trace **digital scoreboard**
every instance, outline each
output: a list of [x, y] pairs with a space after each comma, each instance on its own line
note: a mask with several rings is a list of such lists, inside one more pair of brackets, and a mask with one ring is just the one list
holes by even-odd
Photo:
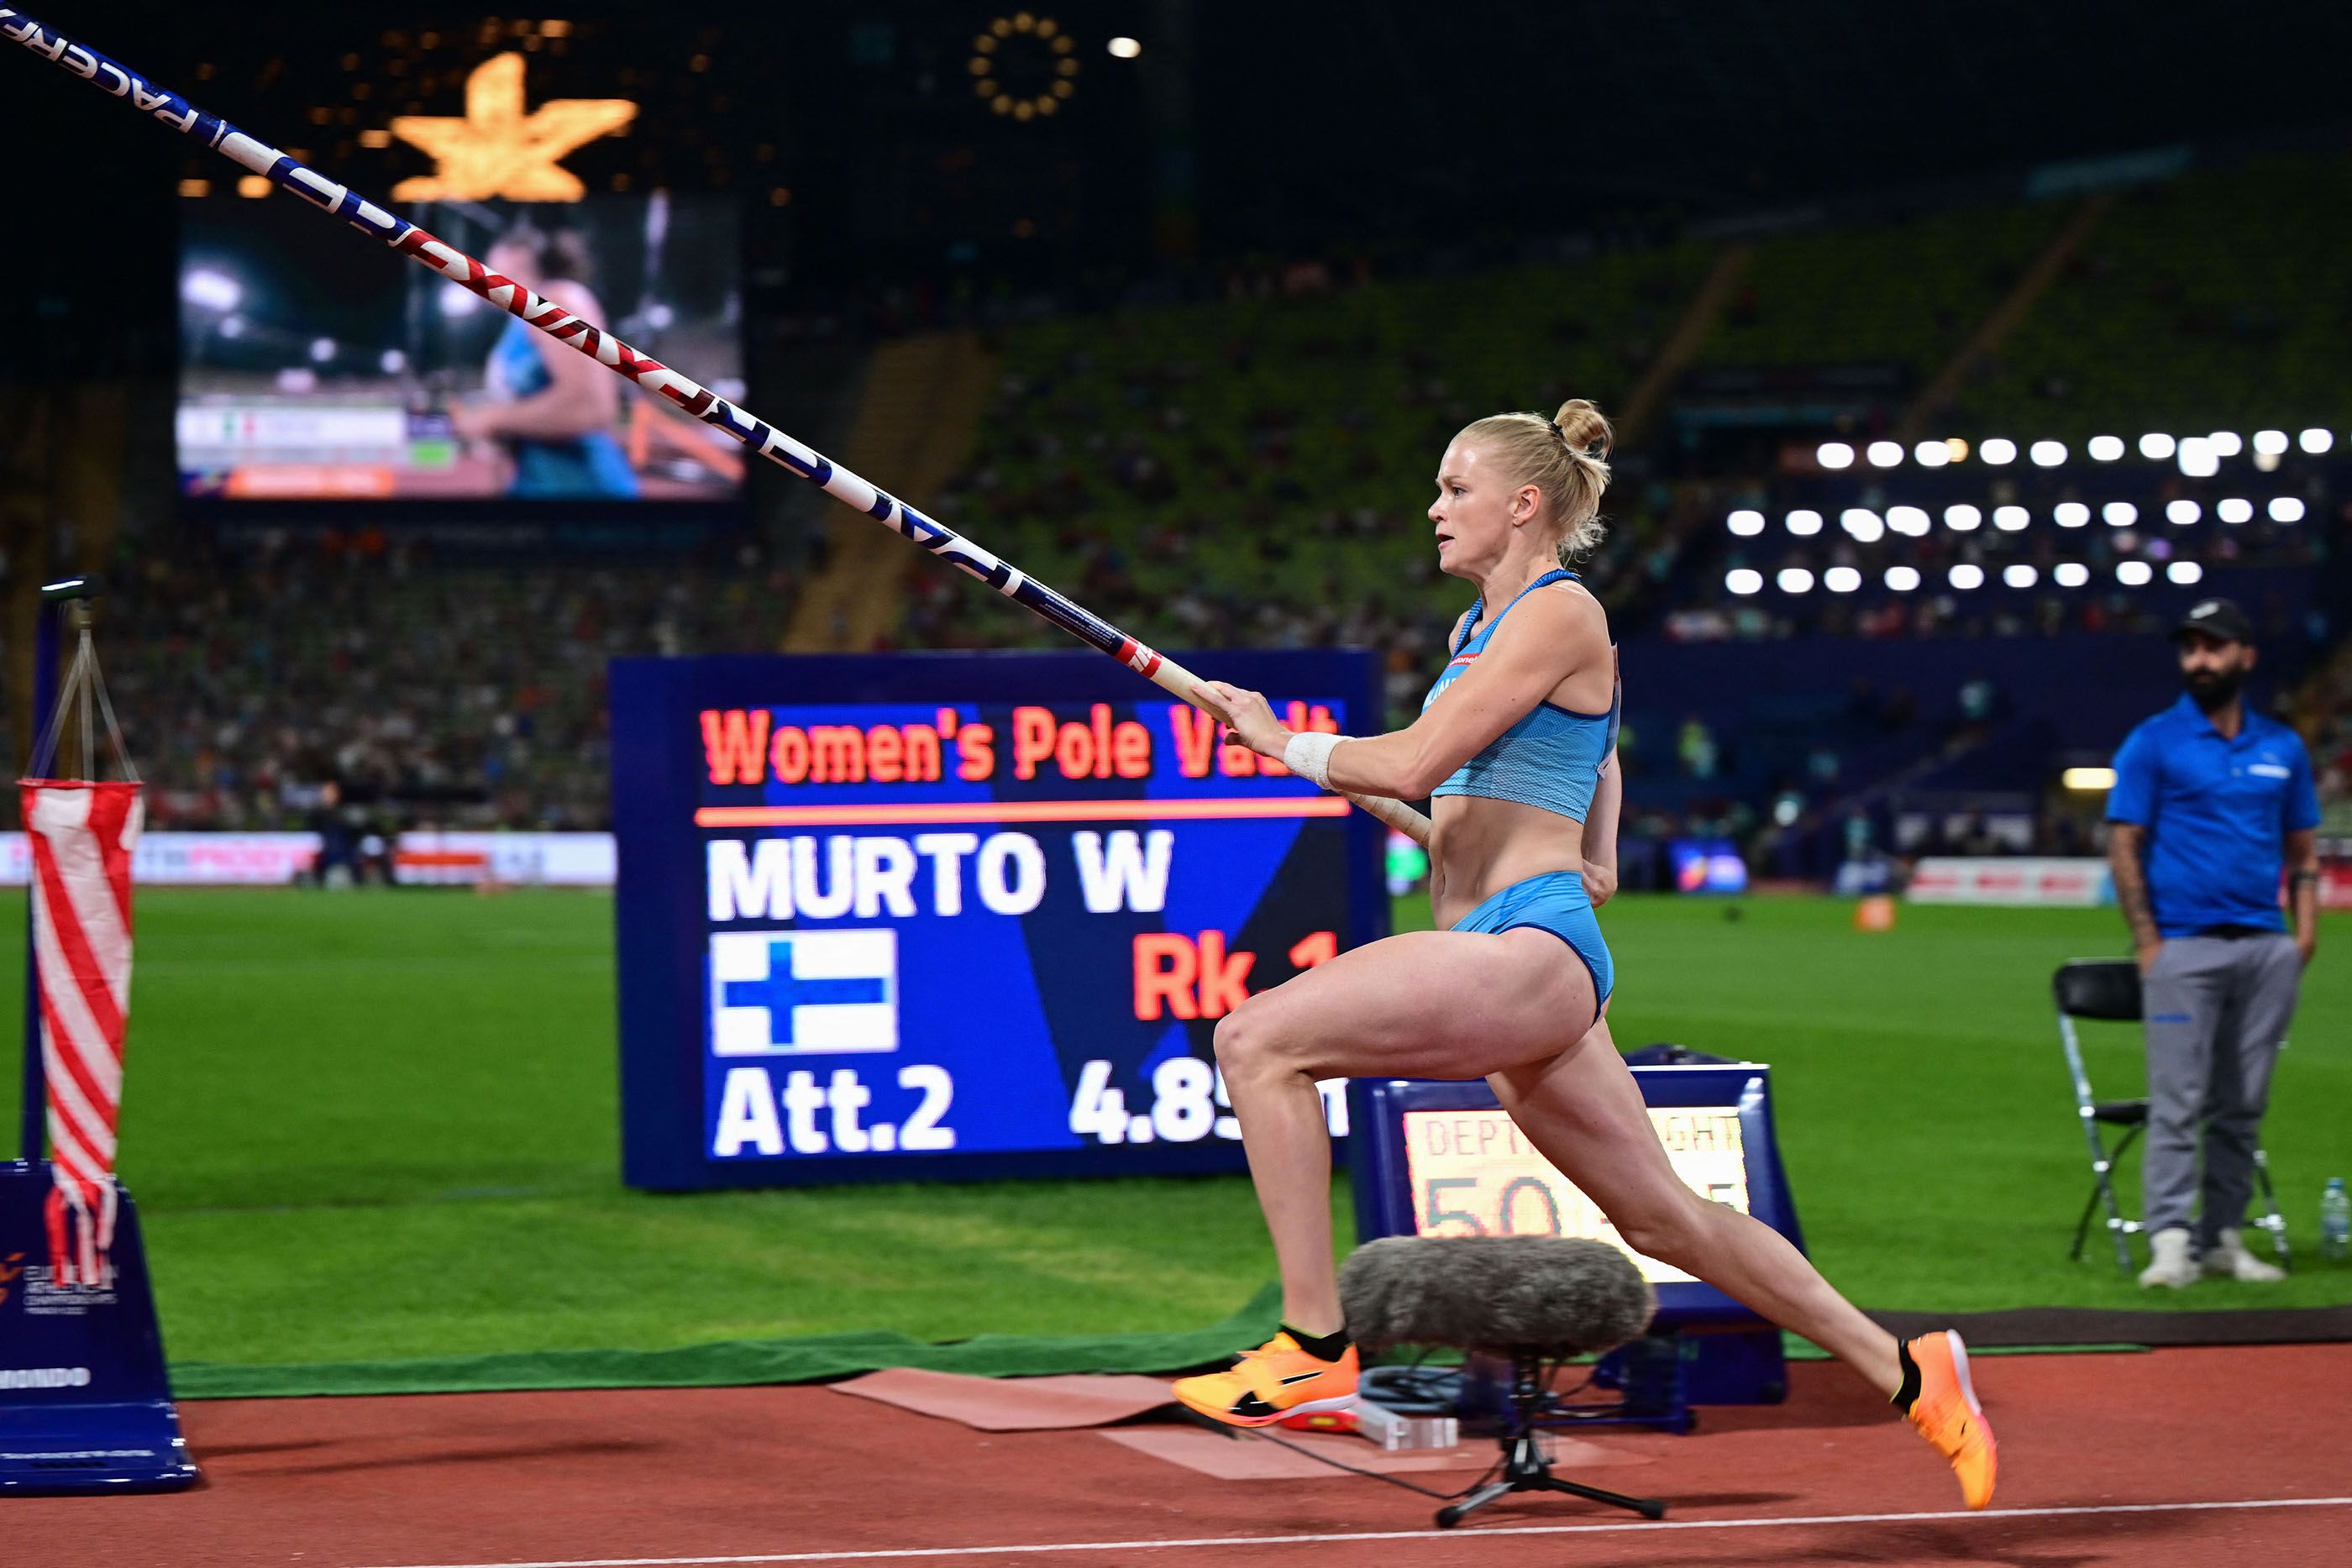
[[[1215, 722], [1096, 653], [625, 659], [610, 666], [625, 1179], [656, 1189], [890, 1179], [1243, 1169], [1239, 1133], [1213, 1061], [1214, 1024], [1247, 997], [1388, 931], [1380, 823], [1223, 737]], [[1377, 727], [1376, 666], [1366, 653], [1204, 654], [1194, 667], [1265, 692], [1295, 727], [1344, 732]], [[1346, 1132], [1344, 1085], [1325, 1087], [1334, 1134]]]

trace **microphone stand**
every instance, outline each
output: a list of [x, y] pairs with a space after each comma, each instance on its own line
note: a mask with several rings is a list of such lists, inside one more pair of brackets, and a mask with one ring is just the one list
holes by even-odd
[[1472, 1512], [1505, 1496], [1522, 1491], [1561, 1492], [1631, 1511], [1653, 1521], [1664, 1517], [1665, 1504], [1658, 1500], [1633, 1497], [1557, 1478], [1540, 1446], [1538, 1420], [1548, 1396], [1544, 1375], [1545, 1358], [1536, 1350], [1521, 1347], [1512, 1350], [1513, 1380], [1510, 1397], [1513, 1413], [1512, 1427], [1497, 1436], [1505, 1454], [1503, 1475], [1461, 1501], [1439, 1510], [1434, 1519], [1439, 1529], [1453, 1529]]

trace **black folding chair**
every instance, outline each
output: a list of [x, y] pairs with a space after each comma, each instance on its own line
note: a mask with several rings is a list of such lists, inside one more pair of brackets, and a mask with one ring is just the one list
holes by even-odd
[[[2053, 989], [2063, 1045], [2089, 1149], [2094, 1183], [2074, 1233], [2070, 1260], [2081, 1259], [2094, 1214], [2104, 1200], [2118, 1264], [2127, 1274], [2134, 1267], [2128, 1237], [2143, 1230], [2142, 1221], [2124, 1218], [2110, 1178], [2113, 1166], [2145, 1129], [2149, 1107], [2147, 1098], [2098, 1101], [2090, 1084], [2074, 1025], [2077, 1019], [2137, 1024], [2143, 1017], [2141, 977], [2137, 964], [2131, 959], [2076, 959], [2062, 965], [2053, 975]], [[2257, 1146], [2253, 1167], [2268, 1213], [2252, 1223], [2270, 1233], [2276, 1256], [2284, 1262], [2290, 1252], [2263, 1151]], [[2099, 1131], [2102, 1126], [2123, 1129], [2120, 1137], [2110, 1148]]]

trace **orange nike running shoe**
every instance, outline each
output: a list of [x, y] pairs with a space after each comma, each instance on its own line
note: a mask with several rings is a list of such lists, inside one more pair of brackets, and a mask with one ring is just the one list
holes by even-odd
[[1262, 1348], [1239, 1353], [1231, 1370], [1178, 1380], [1172, 1387], [1176, 1397], [1188, 1407], [1223, 1424], [1247, 1427], [1268, 1426], [1292, 1416], [1349, 1408], [1356, 1403], [1360, 1366], [1358, 1353], [1352, 1345], [1335, 1362], [1326, 1362], [1305, 1352], [1287, 1333], [1279, 1333]]
[[1966, 1504], [1972, 1510], [1985, 1509], [1993, 1495], [1997, 1470], [1997, 1443], [1974, 1393], [1964, 1343], [1957, 1332], [1946, 1331], [1910, 1340], [1905, 1346], [1920, 1373], [1921, 1391], [1905, 1414], [1923, 1437], [1948, 1458], [1960, 1484]]

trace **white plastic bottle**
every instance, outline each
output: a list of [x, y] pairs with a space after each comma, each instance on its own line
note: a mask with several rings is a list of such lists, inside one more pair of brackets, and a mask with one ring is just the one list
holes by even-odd
[[2342, 1260], [2352, 1255], [2352, 1197], [2347, 1197], [2345, 1178], [2336, 1177], [2328, 1180], [2324, 1190], [2320, 1207], [2321, 1257], [2330, 1260]]

